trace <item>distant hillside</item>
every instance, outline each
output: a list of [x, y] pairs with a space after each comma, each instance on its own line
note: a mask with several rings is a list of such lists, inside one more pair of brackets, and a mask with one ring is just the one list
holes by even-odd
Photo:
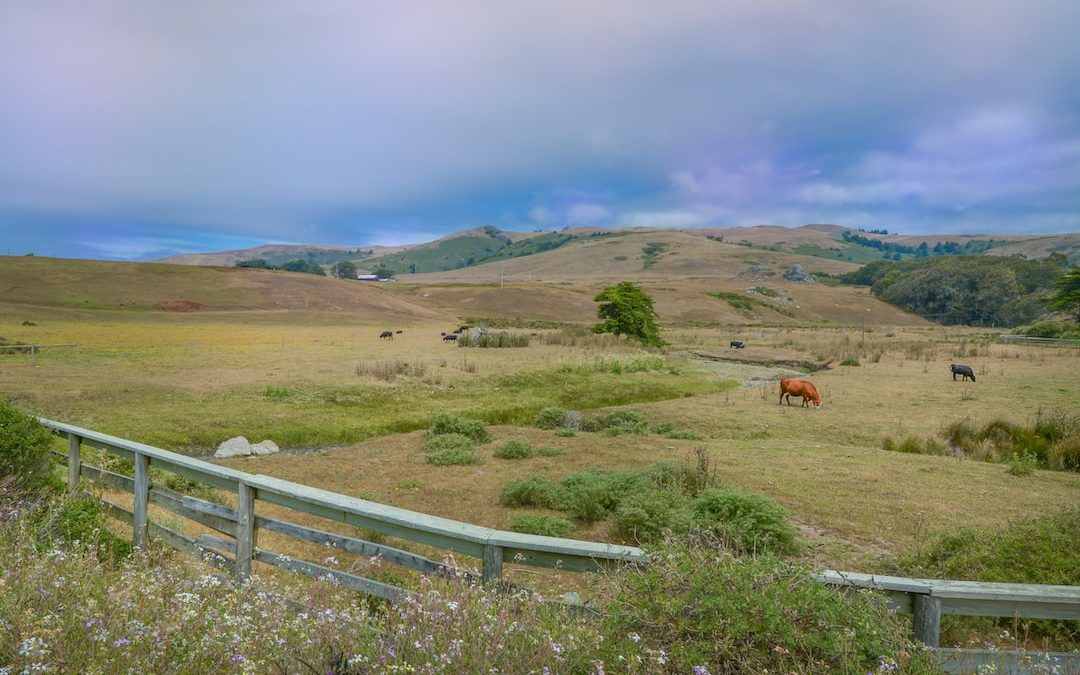
[[359, 260], [401, 249], [402, 247], [373, 246], [353, 248], [338, 246], [300, 245], [266, 245], [251, 248], [211, 253], [175, 255], [162, 259], [156, 262], [175, 264], [210, 266], [232, 266], [241, 261], [256, 259], [262, 259], [272, 266], [277, 266], [297, 258], [320, 265], [330, 265], [343, 260]]
[[224, 267], [217, 268], [177, 265], [57, 259], [38, 257], [9, 257], [0, 266], [0, 306], [29, 308], [38, 307], [59, 309], [188, 312], [283, 310], [322, 312], [339, 312], [351, 318], [373, 319], [392, 318], [399, 320], [435, 318], [442, 315], [422, 305], [386, 292], [382, 285], [320, 277], [315, 275]]
[[488, 226], [461, 231], [428, 243], [393, 247], [355, 247], [273, 245], [218, 253], [175, 256], [161, 260], [168, 263], [229, 266], [240, 261], [261, 258], [274, 267], [297, 258], [326, 267], [343, 260], [350, 260], [366, 271], [384, 267], [398, 275], [453, 271], [494, 262], [527, 257], [562, 248], [585, 245], [598, 240], [667, 232], [679, 232], [697, 239], [766, 251], [859, 264], [885, 259], [899, 260], [940, 255], [1020, 255], [1038, 260], [1058, 251], [1074, 264], [1080, 264], [1080, 234], [987, 236], [979, 235], [899, 235], [876, 231], [857, 230], [832, 224], [810, 224], [797, 228], [763, 225], [753, 227], [672, 229], [648, 228], [580, 228], [543, 232], [511, 232]]

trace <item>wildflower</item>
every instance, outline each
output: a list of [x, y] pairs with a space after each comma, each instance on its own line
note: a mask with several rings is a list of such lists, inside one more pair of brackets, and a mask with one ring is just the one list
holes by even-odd
[[695, 665], [693, 668], [693, 675], [711, 675], [710, 671], [708, 670], [706, 666], [702, 665]]
[[876, 672], [880, 673], [891, 672], [895, 671], [899, 669], [899, 664], [890, 657], [884, 656], [879, 656], [879, 665]]
[[641, 640], [641, 636], [636, 633], [630, 633], [628, 636], [629, 639], [636, 644], [637, 642], [638, 644]]
[[114, 647], [124, 647], [130, 644], [130, 640], [124, 636], [119, 637], [114, 643]]
[[457, 610], [459, 608], [459, 604], [455, 601], [448, 601], [447, 606], [452, 612]]

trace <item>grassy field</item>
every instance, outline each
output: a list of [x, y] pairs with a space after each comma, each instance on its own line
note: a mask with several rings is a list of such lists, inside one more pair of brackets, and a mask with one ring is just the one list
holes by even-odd
[[[808, 544], [801, 556], [815, 564], [869, 570], [883, 556], [907, 552], [934, 533], [1000, 527], [1013, 519], [1077, 503], [1080, 475], [1046, 470], [1022, 478], [1007, 474], [1005, 466], [949, 457], [911, 455], [883, 451], [884, 438], [931, 437], [956, 420], [1028, 422], [1039, 411], [1075, 408], [1080, 351], [997, 345], [971, 330], [933, 328], [732, 326], [725, 329], [685, 328], [669, 330], [667, 356], [647, 355], [621, 341], [564, 330], [533, 330], [529, 348], [465, 349], [440, 341], [447, 322], [412, 324], [391, 340], [377, 339], [383, 323], [343, 325], [313, 316], [284, 317], [257, 313], [220, 315], [99, 314], [94, 321], [44, 320], [31, 328], [7, 322], [2, 331], [13, 339], [46, 343], [80, 342], [80, 350], [45, 351], [32, 364], [29, 355], [0, 355], [0, 390], [48, 417], [200, 456], [228, 437], [270, 438], [291, 452], [268, 458], [231, 460], [236, 467], [479, 524], [503, 528], [518, 510], [498, 506], [497, 495], [506, 482], [532, 473], [554, 479], [588, 467], [644, 469], [659, 461], [685, 461], [697, 446], [704, 447], [721, 482], [769, 496], [789, 509]], [[583, 432], [567, 437], [529, 426], [538, 411], [549, 404], [583, 412], [620, 406], [644, 414], [652, 426], [666, 422], [703, 440], [677, 440], [653, 434], [612, 436]], [[732, 334], [748, 340], [748, 353], [834, 362], [830, 369], [812, 375], [824, 398], [819, 410], [777, 405], [776, 378], [789, 369], [699, 360], [696, 353], [723, 354]], [[455, 412], [491, 423], [496, 441], [479, 447], [485, 463], [473, 466], [436, 467], [424, 462], [422, 430], [442, 411]], [[494, 459], [492, 449], [511, 437], [562, 450], [560, 455], [515, 461]], [[947, 364], [957, 361], [974, 366], [978, 383], [952, 382]], [[604, 521], [577, 529], [580, 538], [613, 539]], [[638, 373], [617, 365], [636, 360], [653, 365]], [[837, 366], [844, 358], [860, 361], [861, 366]]]

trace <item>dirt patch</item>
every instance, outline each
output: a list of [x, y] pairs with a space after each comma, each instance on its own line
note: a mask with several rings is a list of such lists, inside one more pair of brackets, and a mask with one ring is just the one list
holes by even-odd
[[202, 311], [206, 308], [204, 304], [196, 301], [188, 300], [169, 300], [156, 303], [153, 305], [154, 309], [171, 312], [181, 312], [181, 313]]
[[692, 354], [697, 358], [714, 361], [722, 361], [778, 368], [793, 368], [810, 372], [815, 372], [830, 369], [832, 360], [820, 363], [799, 358], [789, 353], [779, 353], [767, 350], [726, 350], [724, 351], [697, 351]]

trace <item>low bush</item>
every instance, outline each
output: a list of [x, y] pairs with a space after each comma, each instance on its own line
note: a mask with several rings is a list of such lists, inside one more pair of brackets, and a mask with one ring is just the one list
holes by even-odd
[[560, 509], [566, 511], [575, 519], [588, 523], [604, 518], [616, 508], [623, 497], [646, 487], [647, 483], [643, 475], [636, 472], [599, 469], [588, 469], [565, 477], [559, 482], [562, 489]]
[[1019, 476], [1027, 476], [1033, 474], [1038, 464], [1038, 457], [1031, 453], [1025, 451], [1019, 454], [1014, 452], [1008, 462], [1008, 467], [1007, 472], [1012, 475]]
[[1058, 339], [1080, 339], [1080, 328], [1074, 323], [1066, 321], [1045, 320], [1037, 322], [1027, 326], [1022, 326], [1013, 330], [1011, 334], [1023, 335], [1035, 337]]
[[860, 362], [857, 358], [851, 357], [846, 357], [840, 362], [839, 366], [861, 366]]
[[440, 452], [448, 450], [471, 451], [475, 452], [475, 443], [471, 437], [458, 433], [446, 433], [431, 437], [423, 443], [422, 450], [426, 453], [431, 453]]
[[434, 419], [428, 432], [428, 436], [454, 433], [468, 436], [477, 442], [482, 443], [488, 442], [493, 438], [482, 421], [463, 418], [457, 415], [446, 413], [441, 413]]
[[618, 410], [605, 414], [597, 415], [584, 420], [581, 425], [582, 430], [592, 432], [616, 429], [618, 433], [645, 434], [648, 430], [648, 422], [642, 414], [627, 410]]
[[476, 464], [482, 461], [476, 450], [473, 438], [459, 433], [445, 433], [429, 438], [422, 447], [426, 455], [426, 461], [437, 466]]
[[564, 450], [556, 447], [545, 446], [543, 447], [537, 448], [537, 455], [544, 457], [553, 457], [561, 455], [564, 453]]
[[604, 602], [602, 657], [606, 663], [640, 664], [640, 672], [694, 673], [728, 673], [857, 673], [894, 671], [915, 674], [940, 672], [929, 650], [913, 644], [907, 636], [910, 620], [889, 610], [869, 591], [845, 593], [816, 581], [813, 571], [772, 556], [737, 557], [710, 541], [685, 544], [670, 544], [654, 552], [648, 564], [630, 568]]
[[1076, 433], [1059, 441], [1052, 446], [1048, 454], [1048, 465], [1052, 468], [1065, 471], [1080, 472], [1080, 433]]
[[523, 479], [512, 481], [506, 484], [500, 494], [499, 503], [504, 506], [521, 507], [557, 508], [561, 501], [561, 490], [559, 485], [541, 477], [529, 476]]
[[533, 422], [533, 426], [543, 429], [553, 430], [564, 427], [567, 414], [567, 410], [559, 407], [546, 407], [540, 411]]
[[106, 559], [117, 561], [130, 557], [133, 551], [133, 547], [130, 541], [119, 537], [106, 528], [106, 515], [100, 499], [92, 495], [78, 495], [60, 499], [52, 508], [45, 511], [48, 521], [39, 525], [39, 533], [48, 536], [54, 536], [78, 546], [91, 548]]
[[528, 347], [530, 342], [529, 336], [524, 334], [517, 334], [506, 332], [490, 332], [482, 334], [461, 334], [457, 340], [458, 347], [497, 348], [507, 348]]
[[728, 488], [713, 487], [702, 492], [694, 501], [692, 506], [696, 523], [720, 536], [741, 552], [766, 552], [780, 554], [790, 554], [797, 551], [796, 530], [788, 521], [786, 511], [777, 503], [760, 495]]
[[17, 407], [7, 399], [0, 396], [0, 480], [7, 478], [12, 481], [12, 489], [29, 492], [60, 488], [60, 482], [53, 474], [49, 453], [49, 447], [53, 438], [49, 431], [35, 418]]
[[449, 448], [429, 453], [426, 457], [427, 462], [437, 466], [460, 465], [476, 464], [482, 463], [482, 459], [477, 453], [475, 449], [453, 448]]
[[505, 459], [521, 459], [533, 457], [537, 455], [537, 451], [531, 444], [526, 441], [518, 439], [510, 439], [505, 442], [496, 449], [493, 454], [496, 458]]
[[674, 423], [668, 422], [658, 424], [654, 427], [653, 432], [663, 437], [667, 438], [683, 440], [703, 440], [702, 436], [695, 432], [687, 430], [680, 430], [675, 427]]
[[559, 517], [546, 515], [519, 514], [511, 517], [509, 524], [509, 530], [516, 532], [555, 537], [567, 537], [575, 531], [576, 525], [571, 521]]
[[653, 489], [630, 494], [621, 500], [611, 517], [612, 531], [614, 535], [624, 540], [642, 544], [658, 541], [665, 532], [685, 533], [692, 528], [693, 518], [686, 496], [671, 490]]
[[557, 436], [562, 437], [573, 437], [577, 435], [577, 430], [570, 428], [560, 428], [555, 431]]

